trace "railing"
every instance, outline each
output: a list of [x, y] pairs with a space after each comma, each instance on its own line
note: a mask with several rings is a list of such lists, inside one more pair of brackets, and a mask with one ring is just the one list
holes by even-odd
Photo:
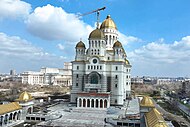
[[101, 89], [101, 84], [85, 84], [85, 88], [88, 89]]

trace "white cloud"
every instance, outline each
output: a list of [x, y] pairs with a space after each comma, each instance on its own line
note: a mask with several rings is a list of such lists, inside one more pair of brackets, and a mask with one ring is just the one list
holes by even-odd
[[172, 43], [164, 43], [164, 40], [162, 39], [157, 40], [159, 41], [149, 43], [146, 45], [140, 48], [128, 53], [129, 58], [131, 61], [132, 65], [134, 65], [133, 68], [135, 71], [135, 73], [143, 72], [148, 74], [153, 74], [157, 75], [158, 74], [173, 75], [188, 74], [190, 70], [188, 66], [190, 65], [190, 36], [185, 36], [187, 37], [183, 37], [180, 41], [176, 41]]
[[19, 0], [0, 0], [0, 19], [7, 18], [14, 18], [12, 19], [19, 18], [24, 18], [28, 16], [31, 9], [31, 5], [23, 1]]
[[64, 11], [61, 7], [55, 7], [51, 5], [48, 4], [47, 6], [39, 7], [36, 8], [33, 13], [29, 16], [27, 21], [26, 22], [28, 31], [32, 34], [39, 37], [43, 39], [50, 40], [62, 40], [72, 42], [74, 41], [75, 42], [79, 40], [81, 38], [88, 38], [88, 34], [94, 29], [91, 26], [78, 19], [78, 17], [74, 14], [68, 13]]
[[135, 42], [142, 42], [142, 40], [136, 37], [132, 36], [127, 36], [122, 33], [118, 31], [118, 37], [121, 42], [123, 45], [127, 45], [128, 43]]
[[57, 46], [59, 48], [57, 49], [64, 50], [65, 48], [63, 45], [59, 43]]
[[59, 63], [65, 61], [65, 57], [60, 57], [50, 53], [44, 52], [42, 48], [39, 48], [34, 46], [29, 42], [20, 38], [21, 37], [15, 36], [9, 36], [4, 33], [0, 33], [0, 57], [1, 55], [0, 64], [0, 70], [4, 72], [6, 72], [10, 69], [16, 68], [19, 72], [20, 71], [34, 69], [39, 68], [43, 66], [57, 67], [63, 65]]

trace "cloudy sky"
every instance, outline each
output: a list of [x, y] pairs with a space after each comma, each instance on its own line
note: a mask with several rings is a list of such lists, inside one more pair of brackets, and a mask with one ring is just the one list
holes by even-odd
[[8, 73], [10, 69], [15, 69], [18, 73], [29, 70], [37, 71], [42, 67], [54, 67], [63, 68], [63, 62], [68, 62], [74, 60], [75, 50], [75, 44], [82, 39], [88, 46], [88, 35], [95, 27], [96, 17], [96, 13], [80, 17], [78, 15], [106, 6], [105, 10], [101, 12], [100, 19], [101, 23], [109, 13], [117, 26], [119, 34], [119, 39], [122, 43], [126, 51], [129, 60], [132, 65], [132, 76], [169, 76], [173, 77], [182, 76], [190, 76], [190, 6], [190, 0], [161, 0], [96, 0], [0, 0], [0, 73]]

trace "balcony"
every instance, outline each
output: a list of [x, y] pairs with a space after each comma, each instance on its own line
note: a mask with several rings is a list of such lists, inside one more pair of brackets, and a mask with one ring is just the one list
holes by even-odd
[[85, 84], [85, 89], [101, 89], [101, 84]]

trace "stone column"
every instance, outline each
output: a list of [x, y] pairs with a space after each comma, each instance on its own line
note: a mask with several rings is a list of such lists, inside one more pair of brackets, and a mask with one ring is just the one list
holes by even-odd
[[79, 107], [79, 98], [77, 98], [77, 107]]
[[3, 118], [2, 116], [3, 119], [1, 119], [2, 121], [2, 127], [4, 126], [4, 116]]
[[100, 99], [98, 99], [98, 108], [100, 108]]
[[106, 108], [104, 106], [104, 100], [102, 98], [103, 103], [102, 104], [102, 108]]
[[83, 107], [83, 97], [81, 100], [81, 107]]
[[96, 97], [94, 100], [94, 108], [96, 108]]
[[91, 102], [92, 100], [90, 98], [90, 109], [92, 107]]

